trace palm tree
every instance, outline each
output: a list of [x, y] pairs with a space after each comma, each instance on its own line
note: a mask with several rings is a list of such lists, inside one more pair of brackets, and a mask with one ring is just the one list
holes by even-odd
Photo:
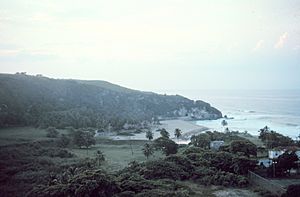
[[228, 125], [227, 121], [226, 120], [222, 120], [221, 125], [224, 127]]
[[146, 135], [146, 137], [150, 142], [153, 138], [153, 132], [151, 130], [147, 130]]
[[162, 128], [160, 132], [161, 136], [165, 138], [169, 138], [170, 134], [168, 133], [166, 129]]
[[154, 149], [152, 145], [148, 143], [147, 142], [144, 146], [143, 150], [142, 148], [143, 152], [143, 154], [146, 156], [147, 160], [149, 156], [153, 155], [154, 151]]
[[[223, 127], [223, 128], [228, 125], [227, 121], [225, 119], [223, 120], [222, 120], [221, 124]], [[227, 128], [228, 128], [228, 127], [227, 126]]]
[[228, 127], [225, 128], [225, 133], [229, 133], [230, 131]]
[[179, 138], [182, 134], [180, 129], [178, 128], [176, 128], [174, 134], [178, 141], [179, 143]]

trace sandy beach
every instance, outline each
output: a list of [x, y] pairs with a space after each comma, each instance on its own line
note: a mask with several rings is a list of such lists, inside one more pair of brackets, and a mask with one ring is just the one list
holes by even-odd
[[208, 130], [208, 128], [203, 126], [198, 125], [197, 126], [195, 122], [183, 120], [177, 119], [175, 120], [169, 120], [161, 121], [161, 125], [159, 125], [159, 128], [164, 128], [170, 133], [170, 137], [173, 138], [174, 138], [174, 132], [176, 128], [179, 128], [181, 130], [182, 134], [181, 140], [189, 140], [192, 135], [196, 135], [204, 131]]
[[[192, 135], [196, 135], [202, 132], [209, 130], [209, 128], [202, 126], [198, 125], [195, 123], [191, 121], [183, 120], [179, 119], [175, 119], [173, 120], [168, 120], [160, 121], [161, 124], [156, 126], [152, 127], [153, 136], [154, 138], [152, 139], [155, 139], [161, 136], [160, 133], [159, 129], [165, 128], [170, 134], [170, 139], [172, 139], [178, 143], [181, 144], [186, 144], [190, 142], [190, 138]], [[142, 133], [136, 134], [133, 136], [119, 136], [121, 135], [116, 136], [112, 136], [111, 135], [112, 139], [119, 140], [130, 140], [128, 139], [135, 140], [146, 140], [145, 134], [144, 132]], [[182, 133], [182, 135], [179, 139], [175, 139], [174, 132], [176, 128], [180, 129]]]

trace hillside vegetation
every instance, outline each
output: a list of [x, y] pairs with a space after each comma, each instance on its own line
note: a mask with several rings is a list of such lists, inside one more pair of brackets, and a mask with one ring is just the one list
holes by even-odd
[[0, 127], [11, 126], [36, 126], [43, 127], [54, 126], [58, 128], [63, 128], [67, 126], [72, 126], [76, 128], [89, 127], [106, 128], [110, 126], [117, 127], [121, 127], [126, 123], [137, 123], [145, 120], [152, 121], [160, 117], [177, 117], [186, 116], [192, 119], [216, 119], [223, 116], [220, 111], [212, 107], [208, 103], [201, 101], [194, 101], [178, 95], [174, 95], [170, 96], [157, 94], [150, 92], [143, 92], [126, 88], [103, 81], [66, 80], [64, 79], [53, 79], [41, 76], [33, 76], [22, 74], [0, 74]]

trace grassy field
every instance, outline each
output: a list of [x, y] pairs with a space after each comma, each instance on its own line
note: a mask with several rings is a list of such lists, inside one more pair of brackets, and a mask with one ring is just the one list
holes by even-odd
[[[106, 160], [102, 166], [108, 170], [118, 170], [126, 167], [128, 163], [135, 160], [139, 162], [147, 160], [143, 154], [142, 149], [144, 145], [147, 141], [139, 140], [113, 140], [101, 137], [96, 137], [96, 144], [89, 149], [84, 148], [80, 149], [76, 147], [69, 147], [68, 150], [73, 153], [79, 158], [94, 158], [97, 151], [100, 150], [104, 153]], [[0, 129], [0, 146], [8, 145], [13, 144], [17, 144], [29, 142], [45, 140], [49, 140], [54, 139], [46, 137], [46, 131], [43, 129], [34, 128], [30, 127], [18, 127], [14, 128], [10, 128]], [[159, 152], [155, 152], [155, 154], [149, 158], [149, 160], [158, 158], [164, 156]], [[58, 130], [61, 134], [67, 132], [64, 130]]]
[[[146, 160], [146, 158], [143, 154], [142, 149], [144, 145], [147, 141], [137, 140], [120, 140], [116, 141], [103, 138], [97, 138], [97, 142], [96, 145], [89, 149], [70, 148], [69, 151], [77, 155], [78, 157], [83, 158], [89, 157], [91, 158], [95, 157], [95, 153], [100, 150], [104, 153], [106, 161], [105, 161], [103, 166], [108, 170], [118, 170], [126, 167], [128, 163], [132, 161], [136, 161], [140, 162]], [[149, 160], [158, 158], [164, 156], [159, 152], [155, 152], [155, 154], [149, 158]]]
[[46, 137], [46, 131], [43, 129], [34, 128], [30, 127], [16, 127], [14, 128], [8, 128], [0, 129], [0, 144], [1, 146], [5, 145], [21, 143], [34, 141], [45, 140], [50, 139]]
[[[73, 146], [68, 148], [69, 151], [73, 153], [79, 158], [94, 158], [97, 151], [100, 150], [104, 153], [106, 160], [103, 165], [107, 170], [118, 170], [126, 167], [128, 163], [135, 160], [139, 162], [147, 160], [143, 154], [142, 149], [144, 145], [147, 141], [143, 140], [114, 140], [108, 139], [104, 137], [96, 137], [96, 144], [89, 149], [80, 149]], [[0, 129], [0, 146], [12, 144], [17, 144], [21, 143], [28, 142], [54, 139], [46, 137], [46, 133], [45, 129], [41, 129], [29, 127], [18, 127], [14, 128], [10, 128]], [[261, 140], [254, 136], [240, 134], [239, 136], [247, 139], [251, 141], [258, 146], [261, 146], [262, 144]], [[159, 158], [164, 156], [159, 152], [155, 152], [154, 155], [149, 158], [149, 160]], [[67, 134], [66, 130], [59, 130], [60, 134]]]

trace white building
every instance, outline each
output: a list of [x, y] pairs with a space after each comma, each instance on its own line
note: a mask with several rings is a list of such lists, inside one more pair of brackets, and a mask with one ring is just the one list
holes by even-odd
[[219, 150], [220, 147], [224, 145], [224, 141], [211, 141], [210, 144], [210, 149], [215, 150]]
[[269, 159], [276, 159], [286, 151], [283, 150], [270, 150], [269, 149], [268, 154]]

